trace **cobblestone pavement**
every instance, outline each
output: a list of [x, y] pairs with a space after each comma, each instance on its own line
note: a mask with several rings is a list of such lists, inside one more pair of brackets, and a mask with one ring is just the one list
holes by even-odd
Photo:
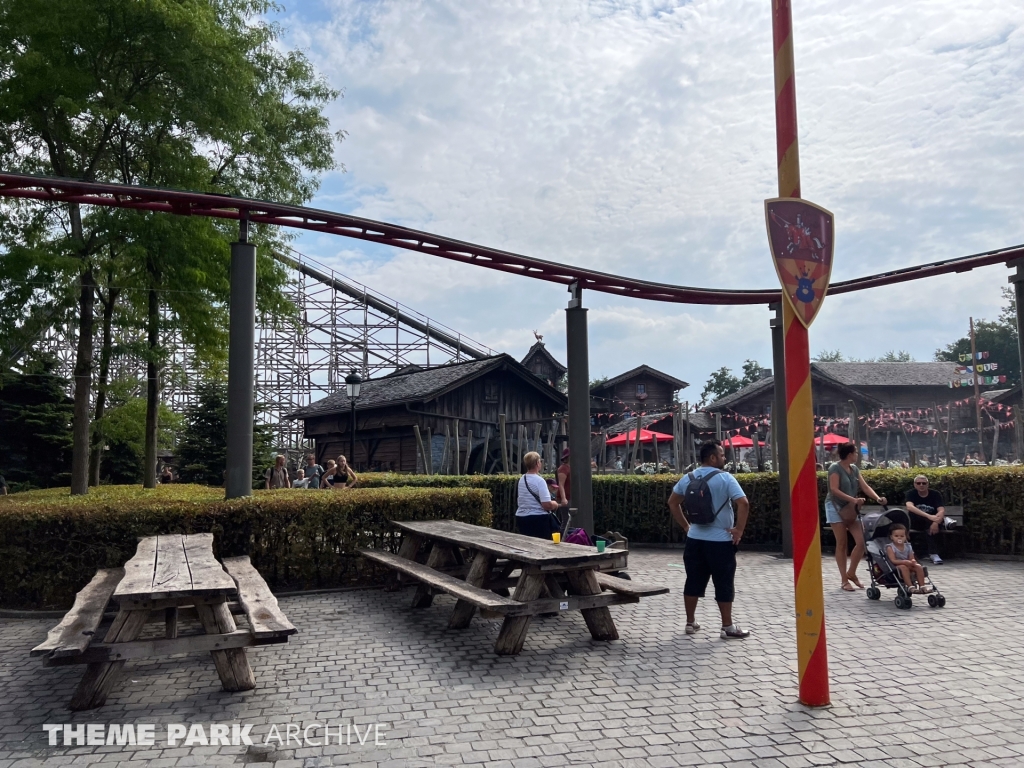
[[[410, 610], [411, 593], [370, 590], [283, 598], [280, 604], [301, 632], [289, 644], [249, 650], [258, 688], [242, 694], [223, 693], [209, 655], [131, 663], [103, 709], [74, 715], [65, 709], [82, 667], [43, 668], [27, 651], [44, 637], [53, 620], [0, 620], [0, 767], [78, 765], [142, 766], [243, 765], [286, 767], [480, 765], [525, 767], [570, 765], [633, 766], [715, 765], [799, 768], [806, 766], [1024, 766], [1024, 671], [1018, 650], [1024, 627], [1021, 591], [1024, 563], [953, 561], [931, 571], [949, 600], [946, 609], [929, 609], [920, 598], [910, 612], [895, 609], [890, 590], [879, 603], [839, 590], [833, 561], [824, 561], [833, 706], [811, 711], [795, 702], [796, 685], [791, 564], [766, 554], [741, 553], [735, 617], [754, 632], [747, 641], [720, 640], [714, 602], [702, 603], [697, 617], [705, 626], [695, 637], [683, 634], [681, 550], [639, 550], [629, 557], [634, 579], [670, 585], [673, 593], [612, 609], [622, 638], [612, 643], [594, 643], [578, 613], [535, 620], [520, 656], [498, 657], [491, 651], [499, 623], [476, 618], [467, 630], [446, 630], [452, 599], [441, 595], [428, 610]], [[157, 746], [48, 746], [43, 723], [154, 723]], [[168, 724], [251, 723], [254, 746], [167, 746]], [[275, 724], [283, 741], [289, 724], [305, 727], [314, 722], [331, 724], [331, 746], [263, 743]], [[323, 729], [308, 734], [322, 740]]]

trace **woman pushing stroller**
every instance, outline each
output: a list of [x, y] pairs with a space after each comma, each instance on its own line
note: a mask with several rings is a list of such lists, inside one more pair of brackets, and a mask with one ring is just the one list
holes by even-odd
[[[828, 492], [825, 503], [826, 521], [832, 528], [836, 542], [835, 558], [841, 575], [841, 588], [845, 591], [852, 591], [863, 586], [856, 575], [857, 567], [864, 556], [865, 548], [864, 533], [857, 514], [866, 500], [857, 496], [860, 490], [884, 506], [888, 499], [877, 494], [867, 483], [854, 463], [857, 447], [851, 443], [844, 443], [838, 447], [839, 462], [830, 466], [828, 474]], [[855, 544], [847, 565], [847, 532], [853, 536]]]

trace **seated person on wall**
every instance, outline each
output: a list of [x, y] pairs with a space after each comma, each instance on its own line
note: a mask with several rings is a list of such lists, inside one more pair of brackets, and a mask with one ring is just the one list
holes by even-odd
[[945, 517], [945, 510], [942, 497], [938, 492], [930, 489], [928, 478], [923, 475], [917, 475], [914, 480], [914, 488], [906, 494], [906, 508], [910, 515], [912, 531], [925, 531], [922, 557], [929, 557], [934, 565], [942, 564], [943, 560], [939, 555], [938, 538], [939, 531], [943, 528], [943, 521]]

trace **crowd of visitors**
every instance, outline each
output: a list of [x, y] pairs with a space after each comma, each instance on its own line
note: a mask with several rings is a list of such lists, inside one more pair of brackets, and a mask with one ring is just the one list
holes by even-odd
[[317, 462], [315, 456], [311, 453], [305, 456], [305, 466], [290, 471], [287, 466], [287, 458], [283, 455], [278, 455], [273, 466], [267, 469], [264, 474], [264, 485], [266, 489], [292, 488], [297, 489], [332, 489], [341, 490], [355, 487], [359, 478], [349, 465], [346, 456], [341, 455], [335, 460], [328, 460], [326, 469]]

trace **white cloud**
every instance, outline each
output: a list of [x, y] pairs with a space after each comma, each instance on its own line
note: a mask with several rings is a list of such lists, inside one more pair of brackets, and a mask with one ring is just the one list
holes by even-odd
[[[331, 107], [332, 123], [351, 135], [337, 153], [350, 172], [327, 178], [318, 205], [545, 258], [648, 279], [714, 287], [760, 288], [777, 285], [765, 246], [762, 199], [776, 195], [770, 19], [764, 1], [494, 3], [332, 0], [319, 7], [306, 3], [283, 17], [291, 43], [303, 47], [346, 98]], [[798, 4], [794, 19], [803, 192], [837, 214], [836, 280], [1024, 242], [1024, 129], [1024, 4], [976, 0], [919, 0], [883, 5], [820, 0]], [[407, 253], [361, 249], [360, 244], [311, 235], [296, 244], [348, 274], [498, 349], [522, 355], [539, 327], [556, 353], [564, 352], [564, 288]], [[589, 294], [592, 373], [613, 374], [645, 362], [691, 382], [694, 397], [711, 370], [752, 357], [771, 365], [768, 313], [764, 308], [707, 308], [633, 301]], [[838, 347], [863, 358], [903, 347], [921, 359], [965, 331], [967, 315], [995, 317], [1006, 272], [993, 269], [828, 299], [812, 331], [812, 350]]]

